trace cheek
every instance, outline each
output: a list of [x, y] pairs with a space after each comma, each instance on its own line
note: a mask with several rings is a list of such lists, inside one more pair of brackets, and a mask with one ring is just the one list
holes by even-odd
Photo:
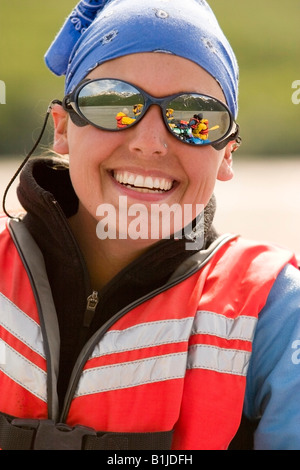
[[189, 183], [187, 193], [190, 199], [194, 202], [206, 205], [210, 199], [214, 190], [215, 185], [220, 166], [223, 158], [222, 153], [210, 147], [200, 149], [200, 150], [189, 155], [190, 159], [185, 159], [185, 170], [189, 179]]
[[91, 200], [90, 196], [92, 191], [95, 191], [95, 182], [97, 163], [96, 153], [95, 151], [98, 147], [95, 141], [93, 133], [90, 132], [89, 125], [81, 128], [75, 126], [71, 122], [68, 129], [69, 153], [69, 163], [70, 177], [76, 194], [81, 201], [85, 200], [86, 201]]
[[122, 144], [122, 133], [114, 133], [100, 130], [91, 126], [77, 127], [71, 122], [68, 130], [69, 152], [69, 165], [71, 181], [78, 198], [88, 210], [95, 212], [96, 208], [103, 200], [103, 193], [107, 181], [106, 174], [106, 170], [112, 156]]
[[69, 155], [70, 159], [83, 159], [86, 165], [100, 164], [114, 153], [116, 149], [122, 145], [124, 133], [120, 132], [111, 132], [98, 129], [90, 125], [83, 127], [77, 127], [71, 122], [68, 129]]

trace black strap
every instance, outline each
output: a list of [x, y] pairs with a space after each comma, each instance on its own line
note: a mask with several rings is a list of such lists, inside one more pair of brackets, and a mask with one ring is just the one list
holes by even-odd
[[106, 433], [102, 435], [97, 434], [97, 436], [86, 436], [84, 448], [86, 450], [150, 450], [170, 450], [171, 448], [173, 432], [169, 431], [167, 432], [143, 433]]
[[25, 450], [30, 449], [34, 434], [33, 430], [22, 428], [16, 427], [10, 424], [9, 420], [2, 414], [0, 414], [0, 446], [1, 450]]
[[112, 432], [102, 433], [98, 433], [90, 428], [82, 426], [76, 426], [72, 428], [64, 424], [57, 424], [50, 420], [43, 420], [17, 419], [9, 418], [0, 412], [0, 449], [7, 450], [170, 450], [171, 446], [173, 432], [135, 433], [116, 433]]

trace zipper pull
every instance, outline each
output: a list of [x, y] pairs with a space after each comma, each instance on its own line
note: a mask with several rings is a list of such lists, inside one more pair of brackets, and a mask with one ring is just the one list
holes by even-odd
[[93, 320], [96, 309], [99, 302], [99, 296], [97, 291], [93, 291], [93, 292], [87, 299], [87, 303], [86, 310], [84, 315], [83, 324], [84, 327], [90, 327], [92, 320]]

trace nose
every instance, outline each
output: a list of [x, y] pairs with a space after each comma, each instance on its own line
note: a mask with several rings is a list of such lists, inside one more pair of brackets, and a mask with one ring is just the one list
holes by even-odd
[[168, 151], [168, 146], [167, 144], [169, 136], [162, 116], [160, 107], [156, 105], [152, 105], [148, 110], [143, 118], [131, 130], [129, 146], [131, 152], [140, 154], [138, 156], [149, 157], [161, 157], [166, 155]]

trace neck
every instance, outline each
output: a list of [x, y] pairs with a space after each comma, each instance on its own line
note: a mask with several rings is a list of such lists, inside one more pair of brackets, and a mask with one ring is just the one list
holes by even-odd
[[90, 277], [93, 289], [98, 291], [123, 269], [141, 255], [148, 247], [143, 244], [139, 244], [137, 240], [114, 240], [108, 239], [100, 240], [97, 236], [96, 227], [97, 229], [97, 221], [84, 211], [80, 205], [77, 213], [69, 219], [69, 224], [85, 259]]

